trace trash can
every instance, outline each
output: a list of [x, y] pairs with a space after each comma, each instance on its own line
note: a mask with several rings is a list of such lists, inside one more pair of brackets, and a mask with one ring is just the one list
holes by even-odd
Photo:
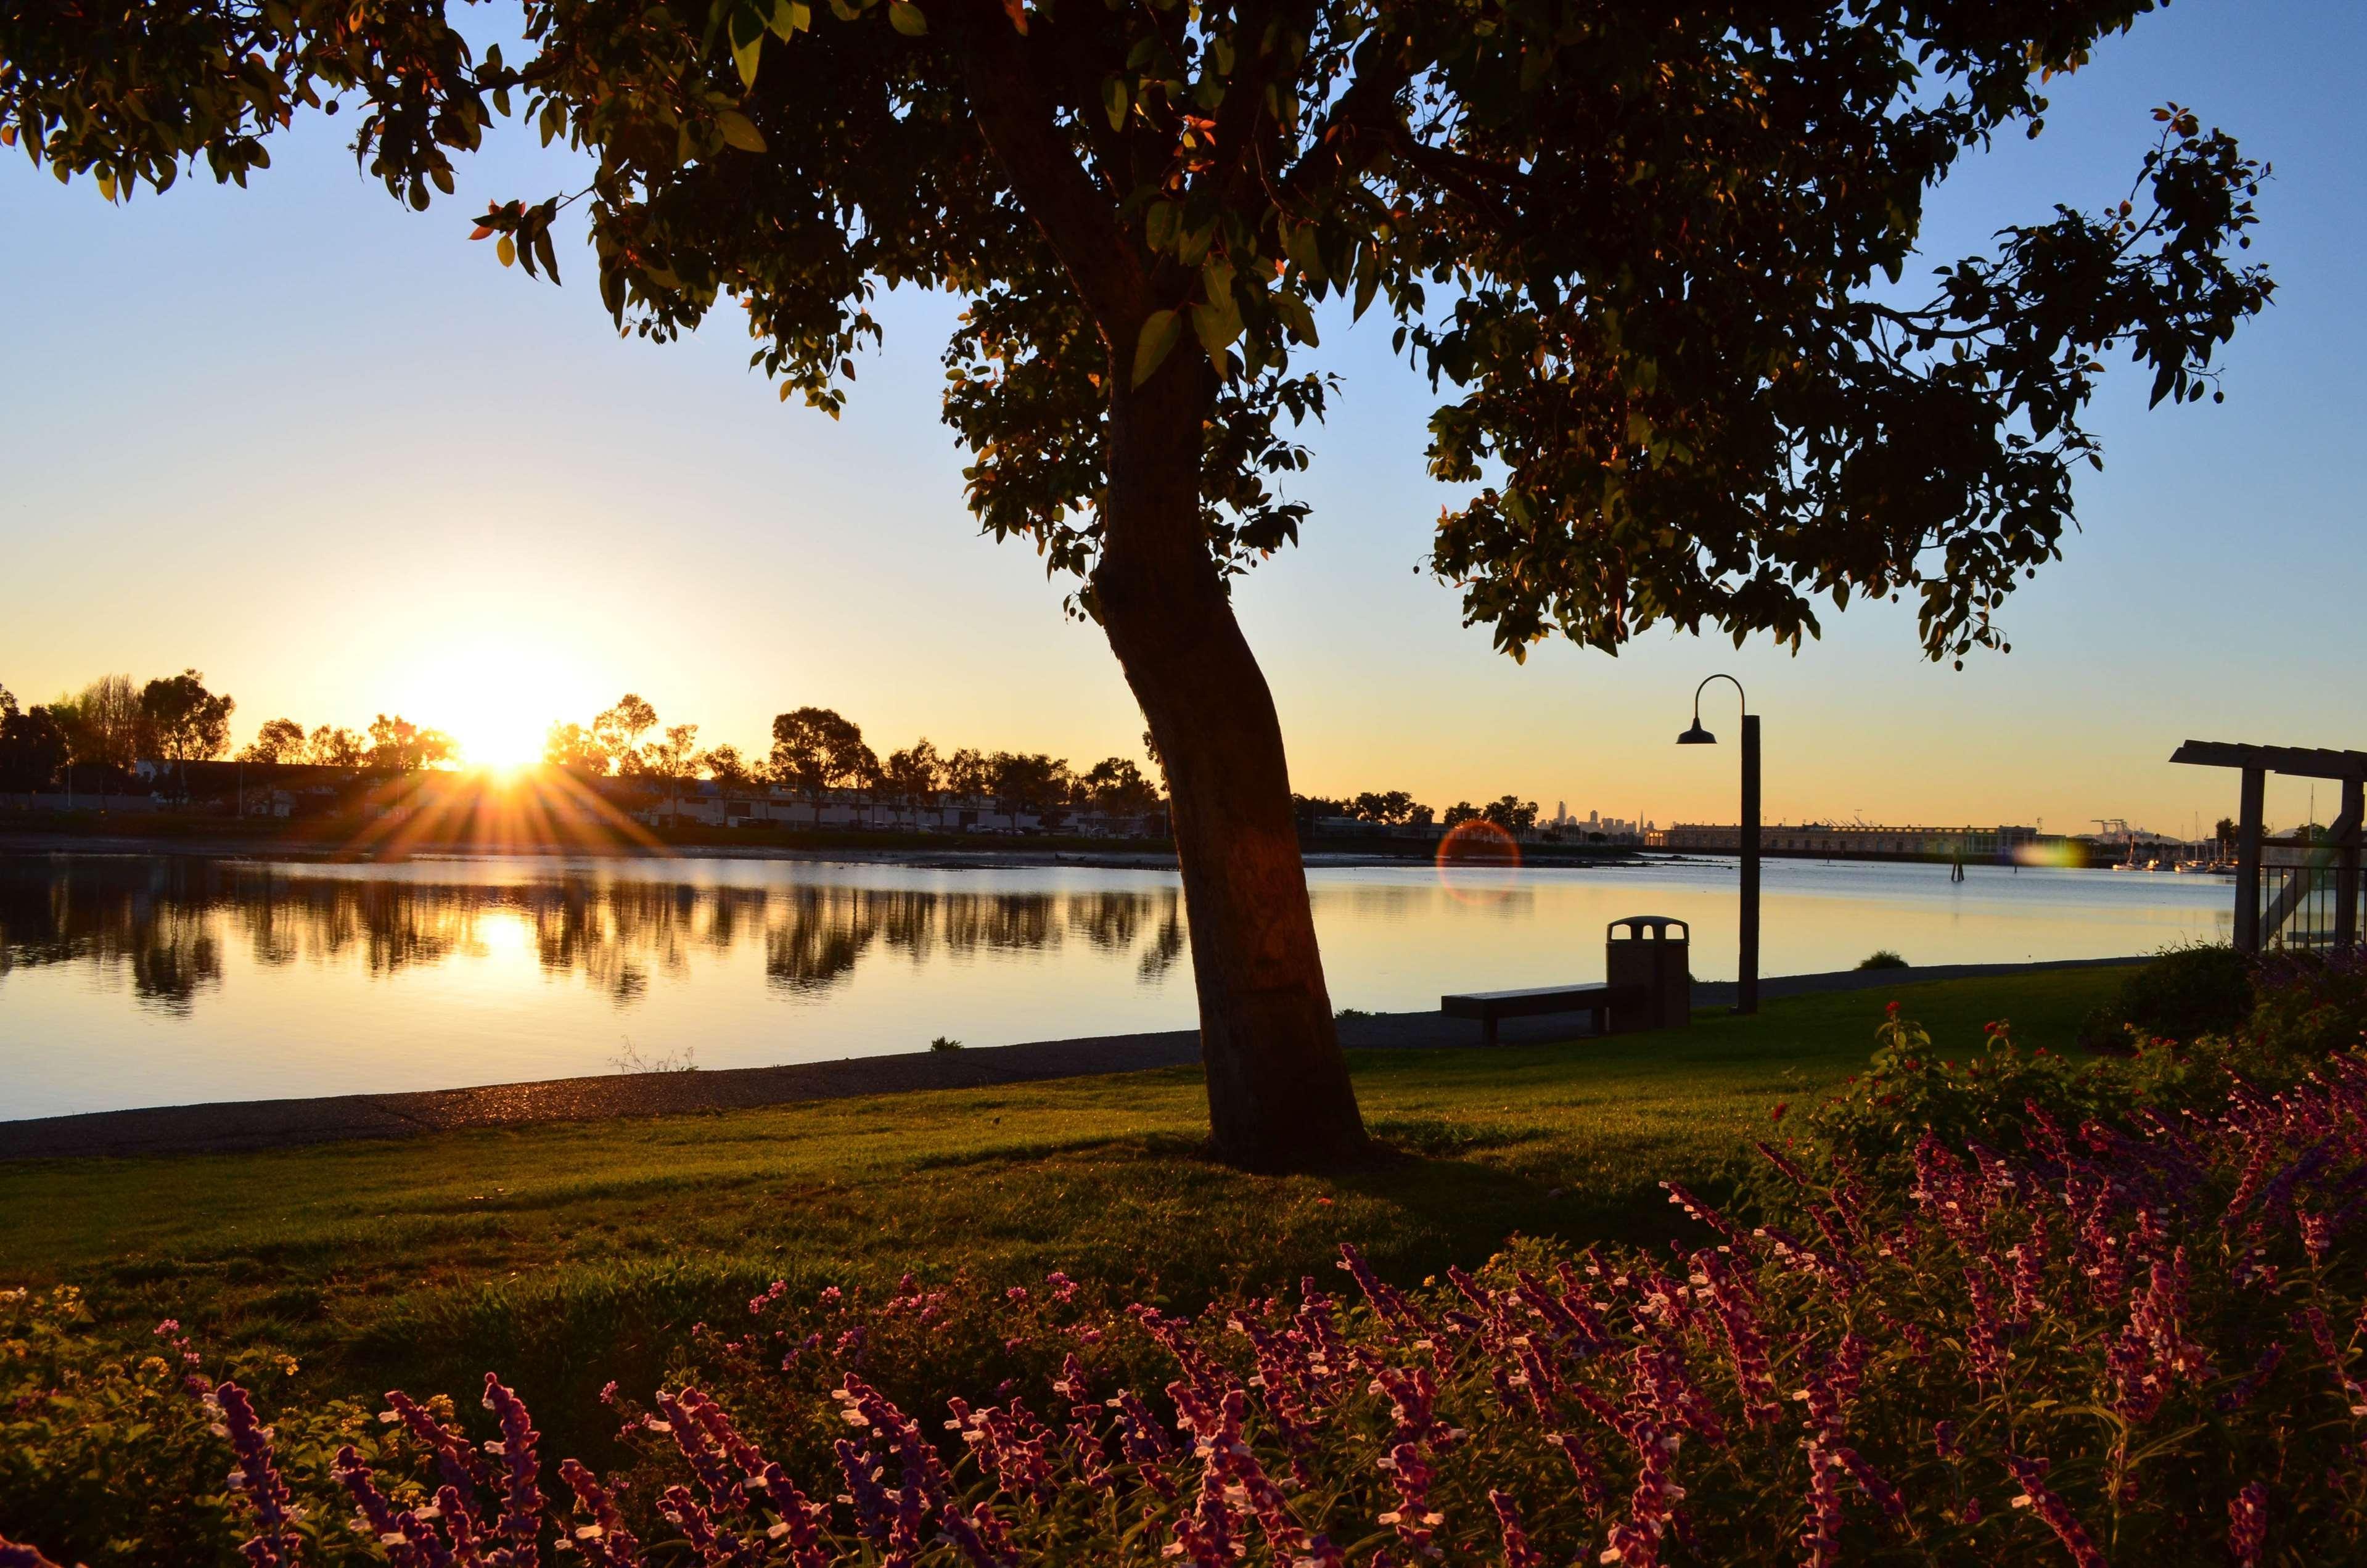
[[1616, 993], [1609, 1011], [1608, 1033], [1622, 1033], [1658, 1028], [1689, 1027], [1691, 1015], [1690, 935], [1688, 923], [1672, 917], [1640, 915], [1610, 922], [1606, 938], [1606, 983]]

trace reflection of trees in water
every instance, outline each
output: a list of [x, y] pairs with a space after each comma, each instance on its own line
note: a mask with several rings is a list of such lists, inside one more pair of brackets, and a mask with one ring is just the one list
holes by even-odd
[[1185, 949], [1186, 938], [1183, 923], [1180, 899], [1170, 898], [1167, 903], [1158, 931], [1142, 954], [1138, 966], [1138, 977], [1146, 983], [1160, 982], [1172, 969]]
[[833, 886], [720, 888], [576, 875], [507, 886], [435, 883], [370, 876], [289, 874], [285, 869], [190, 858], [74, 858], [0, 865], [0, 979], [14, 967], [82, 963], [127, 975], [142, 1001], [186, 1013], [198, 992], [220, 984], [226, 944], [238, 943], [262, 966], [357, 964], [376, 977], [461, 957], [491, 958], [514, 925], [545, 971], [578, 975], [624, 1006], [645, 994], [653, 975], [685, 976], [694, 952], [728, 953], [744, 942], [761, 942], [768, 982], [795, 994], [827, 992], [878, 949], [922, 967], [941, 956], [1021, 955], [1059, 949], [1071, 936], [1113, 959], [1139, 952], [1137, 972], [1144, 984], [1161, 982], [1186, 949], [1177, 892], [953, 892]]

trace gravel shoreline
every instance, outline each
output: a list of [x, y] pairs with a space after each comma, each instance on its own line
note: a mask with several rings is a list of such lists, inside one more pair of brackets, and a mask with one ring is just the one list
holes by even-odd
[[[974, 1088], [1059, 1078], [1198, 1066], [1198, 1033], [1189, 1029], [851, 1058], [764, 1067], [599, 1075], [422, 1092], [266, 1100], [149, 1108], [0, 1122], [0, 1160], [134, 1156], [270, 1149], [356, 1139], [407, 1137], [464, 1130], [617, 1118], [708, 1113], [798, 1102], [931, 1090]], [[2146, 961], [2133, 958], [1841, 971], [1761, 979], [1764, 999]], [[1478, 1026], [1431, 1011], [1348, 1017], [1340, 1022], [1341, 1042], [1351, 1050], [1478, 1049]], [[1507, 1021], [1501, 1028], [1506, 1045], [1582, 1039], [1574, 1016]], [[1715, 982], [1694, 987], [1696, 1008], [1731, 1006], [1734, 985]]]

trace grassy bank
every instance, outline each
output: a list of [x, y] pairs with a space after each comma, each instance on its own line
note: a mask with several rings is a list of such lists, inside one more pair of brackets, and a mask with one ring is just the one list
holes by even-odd
[[1367, 1119], [1401, 1156], [1337, 1177], [1253, 1177], [1210, 1165], [1197, 1153], [1205, 1109], [1197, 1072], [1174, 1071], [640, 1121], [561, 1125], [252, 1154], [0, 1165], [0, 1284], [81, 1283], [102, 1318], [130, 1335], [170, 1313], [215, 1342], [263, 1340], [295, 1351], [320, 1389], [460, 1388], [496, 1366], [527, 1394], [555, 1440], [591, 1440], [605, 1417], [584, 1399], [607, 1376], [647, 1381], [697, 1320], [733, 1324], [769, 1278], [853, 1285], [968, 1269], [994, 1279], [1033, 1279], [1056, 1267], [1191, 1305], [1212, 1291], [1328, 1272], [1335, 1243], [1352, 1238], [1399, 1278], [1485, 1258], [1510, 1232], [1646, 1241], [1665, 1225], [1664, 1176], [1715, 1187], [1780, 1101], [1805, 1101], [1862, 1066], [1886, 1003], [1897, 996], [1944, 1048], [1971, 1051], [1988, 1019], [2010, 1016], [2024, 1042], [2067, 1049], [2080, 1015], [2109, 994], [2124, 971], [2104, 968], [1784, 1000], [1750, 1020], [1704, 1014], [1691, 1030], [1490, 1051], [1366, 1052], [1353, 1060]]

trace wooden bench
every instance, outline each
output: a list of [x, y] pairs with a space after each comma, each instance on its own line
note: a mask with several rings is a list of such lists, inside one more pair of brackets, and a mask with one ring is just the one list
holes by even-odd
[[1497, 1027], [1500, 1019], [1585, 1011], [1591, 1014], [1593, 1033], [1605, 1034], [1607, 1017], [1613, 1007], [1644, 1000], [1641, 988], [1592, 985], [1546, 987], [1442, 996], [1441, 1012], [1449, 1017], [1477, 1019], [1482, 1026], [1482, 1044], [1492, 1047], [1498, 1043]]

